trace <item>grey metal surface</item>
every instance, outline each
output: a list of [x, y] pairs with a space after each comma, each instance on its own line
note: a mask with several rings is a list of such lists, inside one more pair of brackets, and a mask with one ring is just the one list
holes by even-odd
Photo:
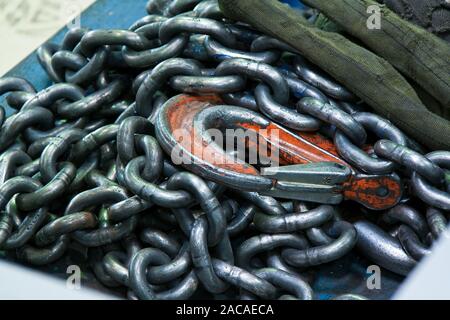
[[5, 300], [95, 300], [114, 300], [118, 298], [105, 294], [99, 291], [84, 287], [82, 282], [79, 290], [70, 288], [64, 280], [8, 262], [0, 260], [0, 299]]

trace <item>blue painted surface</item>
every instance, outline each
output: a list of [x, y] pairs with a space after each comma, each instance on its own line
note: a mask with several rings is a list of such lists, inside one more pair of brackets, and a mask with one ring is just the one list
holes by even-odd
[[[316, 294], [316, 299], [330, 299], [336, 295], [350, 292], [365, 295], [370, 298], [375, 299], [383, 299], [390, 298], [402, 280], [402, 278], [385, 270], [382, 271], [382, 290], [368, 290], [366, 284], [367, 277], [366, 270], [370, 263], [355, 255], [351, 254], [344, 258], [329, 264], [324, 265], [319, 268], [315, 268], [315, 272], [308, 274], [308, 278]], [[145, 6], [148, 0], [99, 0], [82, 14], [81, 21], [82, 27], [94, 29], [127, 29], [133, 22], [146, 15]], [[7, 74], [7, 76], [17, 76], [26, 78], [30, 81], [40, 90], [52, 84], [40, 66], [37, 61], [36, 54], [33, 53], [24, 60]], [[67, 29], [63, 27], [50, 41], [60, 43]], [[283, 0], [286, 2], [291, 2], [294, 7], [301, 5], [298, 1], [290, 0]], [[0, 105], [5, 105], [3, 96], [0, 100]]]
[[282, 2], [287, 3], [291, 6], [295, 8], [304, 9], [305, 7], [305, 5], [298, 0], [282, 0]]

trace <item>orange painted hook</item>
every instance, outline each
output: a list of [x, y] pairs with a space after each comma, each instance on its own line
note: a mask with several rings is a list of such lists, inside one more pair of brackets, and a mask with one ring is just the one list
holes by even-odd
[[[341, 159], [333, 143], [328, 139], [317, 133], [293, 132], [284, 128], [253, 111], [238, 107], [223, 105], [223, 101], [216, 95], [191, 96], [182, 94], [171, 99], [161, 108], [156, 124], [157, 137], [165, 151], [171, 155], [173, 161], [182, 165], [189, 170], [205, 178], [239, 190], [256, 191], [262, 194], [277, 197], [324, 203], [338, 204], [345, 199], [355, 200], [370, 209], [379, 210], [390, 208], [398, 203], [402, 195], [402, 184], [398, 175], [367, 175], [359, 173], [349, 164]], [[212, 140], [211, 129], [225, 133], [224, 137], [229, 138], [229, 129], [240, 130], [245, 136], [233, 136], [233, 140], [240, 137], [248, 150], [257, 150], [258, 156], [261, 156], [260, 148], [262, 144], [267, 147], [266, 160], [275, 161], [278, 166], [258, 169], [245, 161], [236, 157], [232, 152], [226, 152], [221, 144]]]

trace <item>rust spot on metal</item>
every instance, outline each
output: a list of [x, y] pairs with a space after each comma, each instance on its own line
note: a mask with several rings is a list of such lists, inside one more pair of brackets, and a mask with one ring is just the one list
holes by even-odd
[[387, 209], [397, 204], [402, 194], [402, 185], [396, 180], [388, 176], [353, 176], [350, 181], [346, 182], [344, 185], [344, 194], [345, 198], [357, 201], [358, 202], [363, 203], [370, 208], [377, 210], [382, 210]]

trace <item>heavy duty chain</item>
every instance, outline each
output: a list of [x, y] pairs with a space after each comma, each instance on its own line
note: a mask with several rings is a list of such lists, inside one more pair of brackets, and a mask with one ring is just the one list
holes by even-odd
[[[223, 18], [216, 1], [182, 0], [169, 1], [151, 0], [147, 6], [148, 14], [126, 30], [69, 30], [61, 45], [47, 43], [38, 50], [38, 60], [55, 84], [38, 93], [27, 80], [19, 78], [0, 78], [0, 95], [8, 94], [7, 103], [16, 111], [7, 119], [3, 107], [0, 116], [0, 249], [18, 260], [34, 265], [48, 265], [60, 259], [74, 246], [88, 248], [90, 265], [98, 280], [108, 287], [127, 288], [129, 299], [239, 298], [244, 299], [313, 299], [315, 295], [303, 272], [343, 257], [356, 247], [373, 262], [398, 274], [406, 275], [429, 250], [445, 229], [450, 208], [450, 151], [427, 152], [388, 121], [373, 113], [349, 91], [312, 65], [286, 44], [255, 31], [249, 26]], [[277, 190], [264, 190], [235, 176], [221, 178], [203, 167], [177, 166], [171, 159], [170, 121], [163, 117], [170, 111], [186, 121], [188, 105], [197, 106], [202, 125], [234, 127], [245, 122], [272, 125], [303, 137], [321, 137], [333, 140], [325, 154], [346, 166], [287, 166], [287, 172], [277, 172]], [[333, 186], [326, 198], [317, 194], [324, 186], [316, 181], [325, 174], [322, 170], [338, 184], [360, 175], [373, 179], [384, 175], [404, 184], [394, 202], [379, 210], [350, 201], [342, 202], [342, 186]], [[347, 190], [346, 199], [361, 200], [363, 189]], [[284, 179], [292, 174], [296, 177], [295, 192], [286, 190], [292, 181]], [[387, 195], [369, 193], [366, 200]], [[336, 299], [361, 298], [353, 295], [342, 295]], [[270, 169], [261, 168], [261, 180]]]

